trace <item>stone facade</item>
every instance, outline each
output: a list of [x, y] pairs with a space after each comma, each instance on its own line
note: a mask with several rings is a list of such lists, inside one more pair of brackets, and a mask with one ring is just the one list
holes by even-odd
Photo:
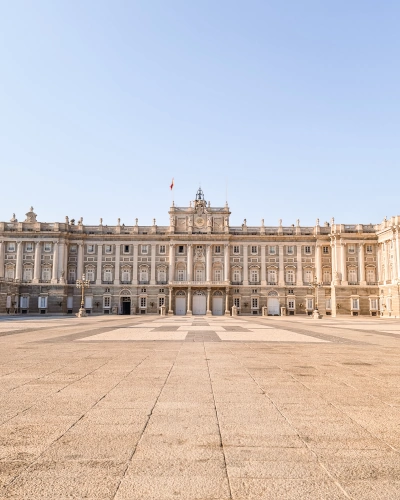
[[67, 218], [63, 223], [41, 223], [31, 207], [23, 223], [14, 217], [8, 222], [0, 222], [0, 313], [17, 314], [75, 314], [79, 311], [81, 295], [75, 281], [84, 275], [90, 283], [85, 292], [85, 309], [88, 314], [158, 314], [165, 308], [167, 314], [230, 314], [232, 310], [249, 315], [311, 314], [317, 307], [321, 315], [373, 315], [399, 317], [400, 251], [398, 215], [375, 225], [326, 223], [308, 227], [297, 225], [266, 227], [263, 220], [258, 227], [248, 226], [245, 219], [240, 227], [230, 226], [230, 207], [212, 207], [199, 188], [195, 200], [186, 207], [171, 207], [169, 212], [170, 226], [157, 226], [155, 219], [152, 226], [126, 226], [119, 221], [115, 227], [102, 224], [91, 227]]

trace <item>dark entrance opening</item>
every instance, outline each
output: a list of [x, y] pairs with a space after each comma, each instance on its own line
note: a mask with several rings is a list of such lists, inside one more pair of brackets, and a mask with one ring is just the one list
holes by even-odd
[[130, 315], [131, 313], [131, 298], [129, 297], [122, 297], [122, 314], [125, 315]]

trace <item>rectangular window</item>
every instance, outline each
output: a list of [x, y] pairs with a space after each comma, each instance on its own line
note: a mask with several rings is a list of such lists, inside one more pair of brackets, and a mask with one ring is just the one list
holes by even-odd
[[326, 299], [326, 310], [331, 310], [331, 299], [329, 298], [330, 299]]
[[141, 293], [147, 293], [147, 289], [145, 288], [141, 288]]
[[219, 269], [215, 269], [214, 272], [214, 281], [219, 282], [221, 281], [221, 270]]
[[359, 310], [359, 299], [357, 298], [352, 298], [352, 310]]
[[366, 253], [372, 254], [371, 253], [373, 252], [373, 248], [372, 245], [366, 245]]
[[268, 284], [275, 284], [276, 282], [276, 270], [268, 270]]
[[180, 281], [185, 281], [185, 270], [181, 269], [178, 269], [177, 272], [177, 280]]
[[329, 254], [329, 246], [323, 246], [323, 254]]
[[71, 310], [72, 308], [73, 310], [73, 296], [68, 296], [67, 299], [67, 309]]
[[23, 297], [20, 297], [20, 308], [23, 309], [28, 309], [29, 307], [29, 297], [25, 296], [21, 296]]
[[95, 246], [91, 244], [89, 245], [87, 245], [87, 252], [90, 253], [94, 253], [95, 249]]
[[304, 248], [305, 254], [311, 254], [311, 247], [309, 246], [305, 246]]
[[306, 307], [308, 311], [313, 310], [313, 298], [307, 298], [306, 303]]
[[276, 253], [276, 246], [270, 246], [269, 249], [269, 254], [271, 255], [275, 255]]
[[287, 270], [286, 273], [286, 282], [289, 283], [294, 283], [294, 271], [292, 270]]
[[33, 243], [31, 242], [27, 242], [25, 248], [26, 252], [32, 252], [33, 250]]
[[289, 255], [293, 255], [294, 253], [294, 246], [287, 246], [287, 254]]
[[294, 289], [288, 289], [288, 294], [294, 294]]
[[141, 254], [148, 254], [148, 245], [141, 245]]
[[220, 245], [216, 245], [215, 248], [215, 252], [216, 254], [220, 254], [221, 252], [221, 247]]
[[92, 268], [88, 268], [86, 271], [86, 279], [92, 282], [95, 280], [95, 276], [94, 269]]
[[375, 299], [370, 299], [370, 310], [377, 310], [378, 308], [378, 299], [374, 298]]
[[288, 309], [293, 310], [295, 308], [294, 303], [295, 305], [294, 300], [289, 300], [288, 303]]
[[239, 246], [235, 245], [233, 247], [233, 252], [234, 254], [238, 254], [240, 253], [240, 249]]
[[70, 253], [77, 253], [77, 245], [71, 245], [70, 248]]
[[304, 282], [308, 284], [312, 282], [312, 271], [310, 270], [305, 270], [304, 275]]
[[163, 306], [165, 303], [165, 297], [159, 297], [159, 307]]
[[159, 248], [159, 253], [161, 254], [165, 254], [166, 252], [166, 246], [164, 245], [160, 245]]
[[124, 245], [123, 251], [125, 254], [129, 254], [130, 252], [130, 246], [128, 245]]
[[258, 299], [257, 297], [253, 297], [252, 300], [252, 309], [258, 309]]
[[253, 255], [258, 253], [258, 247], [256, 246], [251, 246], [251, 252]]
[[7, 246], [7, 251], [10, 252], [15, 252], [15, 243], [13, 242], [9, 242]]
[[44, 245], [44, 252], [51, 252], [52, 244], [49, 242], [45, 242]]
[[258, 270], [256, 269], [251, 269], [250, 275], [250, 279], [252, 283], [255, 283], [259, 281], [259, 277]]
[[349, 244], [348, 247], [348, 253], [350, 254], [354, 254], [355, 252], [355, 245], [351, 244]]
[[112, 246], [110, 245], [105, 245], [105, 253], [109, 253], [108, 254], [112, 253]]
[[103, 308], [105, 309], [109, 309], [111, 306], [111, 297], [109, 296], [104, 296], [103, 299]]
[[147, 298], [145, 297], [140, 297], [140, 308], [146, 308], [147, 300]]
[[183, 254], [184, 252], [184, 247], [183, 245], [179, 245], [178, 248], [178, 254]]
[[91, 296], [85, 296], [85, 300], [84, 305], [85, 309], [92, 309], [93, 305], [93, 297]]
[[46, 309], [47, 307], [47, 296], [39, 296], [38, 299], [38, 308], [41, 309]]
[[238, 308], [240, 308], [240, 298], [238, 297], [234, 297], [233, 301], [234, 305]]

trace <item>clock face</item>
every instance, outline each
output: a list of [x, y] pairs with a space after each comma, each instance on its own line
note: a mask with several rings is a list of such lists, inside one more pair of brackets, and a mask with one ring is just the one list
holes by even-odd
[[204, 226], [205, 221], [204, 218], [200, 217], [197, 217], [195, 221], [195, 223], [197, 227], [201, 227]]

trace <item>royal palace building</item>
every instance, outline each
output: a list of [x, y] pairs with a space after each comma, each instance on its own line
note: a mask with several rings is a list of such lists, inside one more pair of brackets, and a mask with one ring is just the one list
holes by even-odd
[[66, 217], [65, 222], [39, 223], [32, 207], [22, 223], [13, 216], [10, 222], [0, 222], [0, 314], [76, 314], [80, 308], [82, 291], [77, 286], [83, 275], [88, 285], [85, 289], [84, 308], [87, 314], [167, 314], [227, 315], [233, 312], [242, 315], [307, 315], [317, 309], [321, 315], [341, 316], [362, 315], [399, 317], [400, 255], [400, 217], [396, 216], [377, 224], [337, 224], [333, 219], [321, 225], [318, 220], [313, 228], [297, 225], [268, 227], [261, 221], [260, 227], [248, 226], [245, 219], [241, 226], [230, 226], [230, 207], [214, 207], [206, 201], [200, 188], [188, 207], [170, 207], [169, 226], [157, 226], [155, 219], [152, 226], [126, 226], [118, 221], [116, 226], [99, 225], [89, 226]]

